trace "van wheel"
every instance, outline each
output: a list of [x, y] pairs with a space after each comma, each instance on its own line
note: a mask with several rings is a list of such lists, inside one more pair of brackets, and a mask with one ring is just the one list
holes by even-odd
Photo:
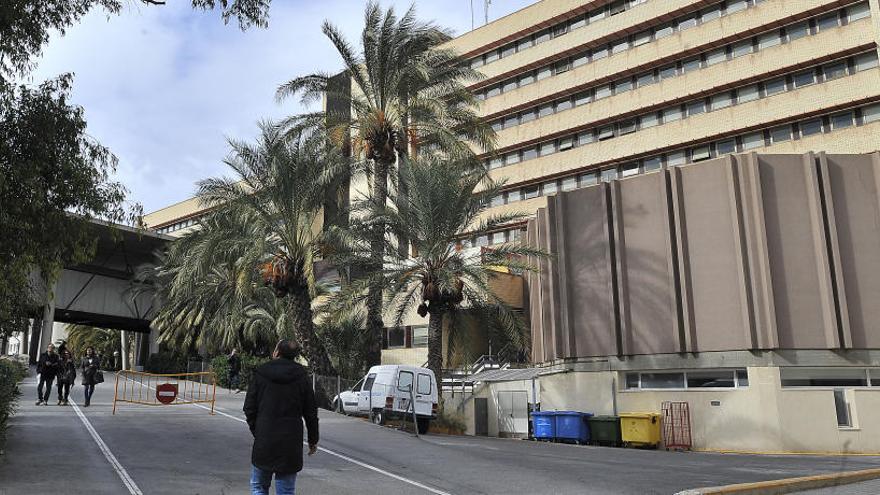
[[385, 422], [385, 416], [383, 411], [379, 410], [374, 410], [371, 416], [371, 420], [374, 424], [382, 426]]
[[419, 434], [425, 434], [429, 431], [430, 420], [429, 418], [417, 418], [417, 426]]

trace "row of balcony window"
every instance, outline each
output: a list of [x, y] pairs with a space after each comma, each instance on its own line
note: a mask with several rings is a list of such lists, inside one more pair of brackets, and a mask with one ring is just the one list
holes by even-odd
[[790, 42], [801, 37], [815, 34], [818, 28], [808, 21], [766, 34], [738, 42], [646, 72], [640, 75], [624, 78], [615, 82], [601, 85], [546, 103], [495, 120], [490, 124], [496, 132], [507, 129], [574, 108], [595, 102], [616, 95], [647, 86], [675, 77], [754, 53], [762, 49]]
[[878, 56], [875, 49], [862, 54], [838, 60], [822, 65], [722, 92], [615, 122], [593, 128], [526, 148], [513, 151], [489, 159], [486, 163], [490, 169], [498, 168], [572, 149], [578, 147], [630, 134], [669, 123], [675, 122], [702, 114], [800, 89], [804, 87], [829, 81], [878, 67]]
[[[630, 79], [630, 84], [637, 87], [693, 70], [709, 66], [763, 49], [789, 42], [870, 16], [870, 8], [868, 2], [862, 2], [779, 29], [775, 29], [760, 35], [683, 60], [660, 69], [655, 69]], [[537, 81], [565, 73], [579, 67], [668, 36], [679, 30], [698, 25], [689, 23], [681, 24], [662, 25], [580, 53], [537, 69], [528, 71], [476, 92], [475, 97], [484, 100], [529, 85]], [[748, 0], [744, 8], [739, 11], [767, 0]], [[732, 12], [728, 9], [721, 11], [721, 15]]]
[[605, 19], [615, 16], [641, 4], [647, 3], [649, 0], [617, 0], [592, 10], [590, 12], [573, 17], [533, 34], [525, 36], [500, 48], [481, 54], [470, 59], [469, 63], [472, 68], [477, 68], [528, 49], [542, 43], [562, 36], [582, 27], [588, 26]]
[[156, 233], [165, 234], [173, 232], [187, 228], [196, 225], [201, 217], [195, 217], [184, 220], [156, 229]]
[[603, 168], [506, 191], [491, 199], [491, 206], [498, 206], [589, 186], [599, 183], [655, 171], [665, 167], [672, 167], [719, 157], [732, 153], [747, 152], [771, 145], [804, 138], [880, 121], [880, 103], [878, 103], [751, 132], [721, 139], [637, 160], [611, 165]]

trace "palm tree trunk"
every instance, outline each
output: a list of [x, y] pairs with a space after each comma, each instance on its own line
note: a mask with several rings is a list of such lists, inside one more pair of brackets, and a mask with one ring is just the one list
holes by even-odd
[[288, 313], [298, 341], [302, 348], [305, 356], [313, 373], [328, 376], [336, 376], [336, 371], [323, 344], [315, 333], [311, 303], [307, 288], [294, 289], [289, 295], [287, 303]]
[[[428, 339], [428, 366], [434, 373], [439, 387], [442, 383], [443, 354], [442, 349], [442, 342], [443, 338], [442, 333], [443, 319], [445, 311], [429, 310]], [[437, 396], [442, 395], [442, 386]]]
[[[380, 274], [383, 268], [383, 255], [385, 247], [384, 225], [376, 225], [370, 242], [371, 268], [367, 276], [374, 277], [374, 282], [369, 285], [366, 304], [367, 308], [366, 325], [368, 336], [367, 342], [368, 346], [366, 357], [368, 367], [381, 364], [381, 354], [384, 328], [383, 313], [382, 287], [380, 283]], [[388, 172], [390, 164], [376, 159], [372, 188], [372, 199], [380, 204], [384, 204], [388, 196], [387, 188]]]

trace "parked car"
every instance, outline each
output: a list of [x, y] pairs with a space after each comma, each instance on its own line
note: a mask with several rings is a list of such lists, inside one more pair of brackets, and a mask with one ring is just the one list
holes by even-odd
[[383, 424], [388, 418], [402, 418], [411, 419], [413, 410], [411, 400], [415, 402], [416, 423], [420, 433], [426, 433], [431, 420], [436, 418], [438, 403], [438, 390], [436, 378], [430, 369], [405, 365], [381, 365], [371, 367], [367, 375], [349, 390], [342, 392], [334, 398], [333, 407], [337, 412], [367, 416], [376, 424]]

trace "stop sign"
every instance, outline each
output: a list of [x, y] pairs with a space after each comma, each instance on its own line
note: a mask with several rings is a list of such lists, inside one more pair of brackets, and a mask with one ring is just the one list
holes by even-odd
[[158, 401], [164, 404], [169, 404], [175, 400], [177, 396], [178, 390], [177, 385], [168, 383], [157, 385], [156, 390], [156, 397]]

